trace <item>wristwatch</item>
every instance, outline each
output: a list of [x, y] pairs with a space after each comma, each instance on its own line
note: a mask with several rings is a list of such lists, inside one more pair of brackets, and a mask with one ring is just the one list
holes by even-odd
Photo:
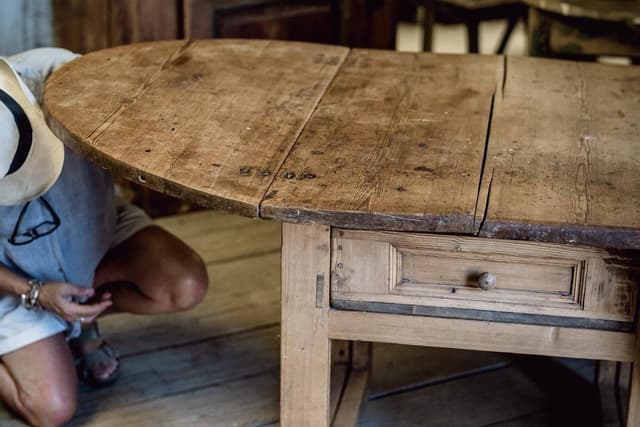
[[32, 279], [28, 281], [29, 288], [30, 287], [29, 291], [20, 295], [21, 301], [21, 305], [28, 310], [38, 310], [42, 308], [39, 302], [39, 296], [41, 287], [45, 284], [41, 281], [36, 279]]

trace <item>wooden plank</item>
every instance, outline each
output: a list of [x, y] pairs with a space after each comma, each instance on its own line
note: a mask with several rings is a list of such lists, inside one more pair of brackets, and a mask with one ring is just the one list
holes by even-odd
[[140, 40], [140, 29], [139, 0], [108, 0], [107, 30], [108, 46], [111, 47], [126, 44], [134, 43]]
[[540, 411], [535, 411], [528, 414], [521, 415], [493, 424], [492, 423], [492, 427], [548, 427], [550, 422], [550, 416], [547, 412], [543, 410], [538, 410]]
[[496, 353], [412, 346], [382, 343], [373, 343], [372, 372], [370, 391], [370, 395], [375, 397], [395, 393], [405, 389], [415, 388], [420, 385], [439, 382], [448, 377], [462, 375], [467, 372], [508, 363], [510, 357]]
[[[160, 400], [168, 396], [189, 394], [196, 390], [215, 387], [223, 387], [240, 379], [263, 374], [267, 372], [278, 372], [279, 360], [279, 327], [276, 326], [214, 339], [191, 342], [187, 345], [178, 345], [165, 349], [124, 357], [121, 364], [122, 376], [112, 387], [96, 389], [81, 385], [79, 405], [75, 421], [91, 419], [97, 412], [112, 412], [124, 407]], [[273, 399], [277, 399], [276, 388]]]
[[487, 351], [492, 351], [595, 359], [629, 361], [633, 360], [635, 336], [629, 333], [577, 329], [468, 320], [436, 318], [331, 310], [329, 314], [330, 338], [335, 339], [354, 339], [370, 341]]
[[160, 42], [124, 46], [90, 54], [62, 68], [48, 80], [44, 102], [49, 124], [63, 141], [95, 162], [160, 191], [204, 205], [249, 216], [257, 216], [257, 206], [283, 160], [347, 53], [347, 48], [302, 43], [259, 40], [207, 40]]
[[502, 66], [500, 58], [488, 56], [466, 56], [401, 53], [384, 51], [353, 50], [291, 152], [262, 203], [261, 216], [288, 222], [315, 221], [353, 228], [383, 228], [389, 230], [411, 230], [468, 233], [472, 232], [486, 136], [493, 96]]
[[183, 38], [179, 28], [183, 25], [179, 21], [181, 17], [179, 11], [180, 1], [174, 0], [138, 0], [139, 28], [139, 41], [166, 40]]
[[333, 363], [331, 371], [330, 398], [330, 419], [333, 420], [337, 412], [345, 385], [348, 379], [349, 367], [347, 364], [337, 364]]
[[[402, 426], [437, 426], [470, 427], [497, 425], [501, 421], [527, 414], [545, 407], [545, 398], [534, 382], [527, 378], [515, 368], [511, 367], [440, 384], [394, 395], [384, 398], [369, 401], [365, 410], [360, 419], [359, 426], [363, 427]], [[520, 423], [514, 426], [523, 427]]]
[[367, 370], [354, 370], [350, 372], [338, 410], [331, 427], [353, 427], [357, 425], [359, 414], [367, 399], [367, 393], [370, 374]]
[[93, 0], [89, 2], [82, 0], [57, 0], [52, 2], [56, 45], [82, 54], [110, 46], [109, 41], [109, 0]]
[[515, 313], [507, 311], [499, 311], [479, 310], [464, 308], [449, 308], [445, 306], [419, 305], [402, 303], [368, 302], [369, 296], [363, 298], [353, 299], [332, 299], [332, 307], [339, 310], [343, 310], [416, 316], [476, 320], [480, 321], [501, 322], [515, 324], [538, 325], [573, 328], [628, 332], [633, 331], [633, 323], [610, 320], [594, 319], [587, 317], [576, 317], [522, 313]]
[[636, 68], [519, 57], [507, 57], [504, 63], [506, 77], [496, 98], [480, 201], [486, 200], [487, 211], [480, 232], [481, 236], [511, 239], [524, 239], [630, 249], [640, 249], [640, 180], [636, 168], [640, 161], [640, 140], [638, 126], [640, 111], [637, 107], [640, 97], [640, 71]]
[[331, 343], [328, 336], [330, 232], [329, 227], [318, 225], [303, 225], [283, 224], [282, 306], [281, 361], [281, 422], [283, 426], [328, 426], [330, 411], [330, 383]]
[[367, 400], [368, 391], [368, 387], [371, 375], [371, 364], [372, 344], [367, 342], [354, 342], [351, 344], [352, 352], [352, 356], [350, 366], [350, 371], [335, 415], [332, 419], [331, 427], [353, 427], [357, 424], [359, 415], [363, 407]]
[[201, 389], [196, 389], [191, 392], [149, 401], [136, 405], [125, 406], [95, 413], [89, 418], [70, 423], [71, 427], [78, 426], [104, 427], [135, 426], [178, 426], [193, 427], [210, 426], [223, 427], [237, 425], [270, 425], [278, 418], [278, 374], [277, 369], [263, 374]]

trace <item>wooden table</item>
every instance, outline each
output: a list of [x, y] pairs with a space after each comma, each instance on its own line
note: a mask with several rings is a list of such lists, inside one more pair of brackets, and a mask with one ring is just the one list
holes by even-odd
[[[327, 425], [331, 416], [337, 425], [352, 424], [357, 413], [343, 409], [359, 405], [366, 383], [366, 346], [354, 345], [352, 373], [336, 415], [329, 396], [331, 339], [371, 341], [634, 362], [640, 362], [636, 326], [640, 250], [640, 69], [517, 57], [415, 54], [274, 41], [220, 40], [160, 42], [125, 46], [90, 54], [58, 70], [47, 83], [44, 104], [48, 122], [63, 141], [99, 164], [163, 192], [236, 214], [282, 221], [282, 353], [281, 420], [284, 426]], [[634, 369], [628, 426], [640, 426], [640, 371]]]

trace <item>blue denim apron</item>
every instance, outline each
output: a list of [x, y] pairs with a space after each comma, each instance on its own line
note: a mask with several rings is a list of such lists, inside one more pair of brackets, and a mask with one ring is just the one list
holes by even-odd
[[[41, 237], [23, 246], [14, 246], [9, 240], [24, 205], [6, 207], [0, 206], [0, 264], [27, 278], [34, 278], [44, 281], [63, 281], [81, 286], [91, 286], [96, 267], [109, 248], [116, 223], [116, 201], [113, 188], [113, 179], [109, 173], [93, 165], [69, 149], [65, 147], [65, 160], [62, 172], [58, 180], [50, 190], [43, 196], [60, 218], [60, 227], [49, 235]], [[20, 232], [36, 226], [44, 221], [51, 220], [51, 214], [39, 200], [35, 200], [30, 203], [21, 224]]]

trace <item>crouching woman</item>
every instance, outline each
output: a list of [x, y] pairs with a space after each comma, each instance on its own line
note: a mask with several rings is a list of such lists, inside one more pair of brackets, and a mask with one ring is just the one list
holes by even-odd
[[34, 426], [57, 426], [65, 423], [75, 414], [78, 378], [93, 385], [108, 385], [118, 377], [120, 370], [117, 352], [100, 336], [96, 320], [101, 315], [117, 312], [144, 314], [165, 313], [189, 309], [202, 300], [208, 285], [206, 269], [200, 257], [180, 240], [153, 224], [141, 210], [115, 197], [112, 177], [65, 147], [51, 132], [44, 121], [38, 100], [45, 79], [51, 71], [75, 57], [70, 52], [59, 49], [35, 49], [0, 61], [0, 400], [11, 410]]

